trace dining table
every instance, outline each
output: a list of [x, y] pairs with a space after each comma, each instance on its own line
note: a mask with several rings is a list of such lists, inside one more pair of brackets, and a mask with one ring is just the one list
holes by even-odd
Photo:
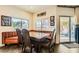
[[49, 42], [51, 39], [51, 35], [49, 35], [53, 32], [51, 31], [31, 31], [30, 33], [31, 35], [29, 36], [37, 39], [31, 39], [34, 41], [35, 47], [36, 52], [41, 52], [41, 44]]

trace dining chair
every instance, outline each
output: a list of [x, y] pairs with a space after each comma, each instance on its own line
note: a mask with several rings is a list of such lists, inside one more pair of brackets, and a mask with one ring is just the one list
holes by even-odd
[[[56, 36], [56, 31], [54, 30], [51, 34], [51, 38], [49, 42], [45, 43], [41, 43], [42, 48], [48, 49], [49, 52], [51, 52], [51, 49], [54, 53], [55, 42]], [[47, 39], [47, 38], [46, 37], [46, 39]], [[49, 38], [48, 39], [49, 41]]]
[[54, 30], [51, 36], [51, 38], [50, 45], [48, 46], [50, 46], [49, 51], [50, 52], [51, 52], [50, 49], [54, 48], [53, 49], [53, 53], [54, 51], [56, 39], [56, 30]]
[[18, 36], [18, 40], [19, 44], [22, 43], [22, 39], [21, 30], [20, 29], [16, 29], [17, 34]]
[[19, 47], [20, 45], [22, 48], [22, 53], [23, 51], [23, 46], [24, 42], [23, 43], [22, 33], [20, 29], [16, 29], [17, 34], [18, 38]]
[[22, 29], [22, 36], [24, 40], [24, 47], [23, 45], [24, 52], [28, 53], [32, 52], [32, 47], [33, 49], [30, 39], [29, 31], [25, 29]]

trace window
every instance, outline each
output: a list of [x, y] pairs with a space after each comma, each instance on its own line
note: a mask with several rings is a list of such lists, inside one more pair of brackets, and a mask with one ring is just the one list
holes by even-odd
[[55, 30], [55, 24], [54, 26], [50, 26], [50, 22], [48, 18], [44, 18], [46, 19], [37, 19], [35, 23], [35, 28], [38, 30], [42, 30], [53, 31], [54, 28]]
[[41, 30], [41, 28], [42, 24], [40, 19], [38, 20], [36, 20], [35, 25], [35, 26], [37, 30]]
[[23, 29], [28, 29], [29, 27], [29, 21], [28, 20], [24, 20], [19, 18], [12, 18], [12, 25], [16, 30], [16, 28]]
[[49, 23], [48, 19], [44, 19], [42, 20], [38, 19], [37, 21], [36, 19], [36, 25], [35, 23], [36, 28], [40, 28], [40, 29], [44, 28], [48, 28], [49, 27]]
[[16, 29], [17, 28], [21, 29], [21, 24], [22, 26], [21, 22], [21, 19], [17, 18], [12, 18], [12, 26]]
[[22, 20], [22, 29], [28, 29], [29, 27], [29, 21], [27, 20]]
[[48, 19], [44, 19], [43, 21], [42, 19], [42, 28], [48, 28], [49, 27], [49, 23]]

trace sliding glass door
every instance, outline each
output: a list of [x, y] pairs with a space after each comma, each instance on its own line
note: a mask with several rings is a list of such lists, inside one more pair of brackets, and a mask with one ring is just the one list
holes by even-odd
[[68, 31], [70, 31], [69, 28], [70, 22], [70, 18], [68, 17], [60, 17], [60, 42], [69, 42], [70, 41], [70, 37], [69, 36], [70, 32]]
[[74, 17], [71, 17], [71, 41], [74, 42], [75, 42], [75, 29], [76, 21]]
[[75, 42], [75, 24], [76, 22], [74, 17], [68, 16], [61, 16], [60, 19], [60, 42]]

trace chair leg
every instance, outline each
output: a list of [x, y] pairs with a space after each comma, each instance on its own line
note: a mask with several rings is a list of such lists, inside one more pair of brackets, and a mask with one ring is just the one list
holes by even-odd
[[32, 46], [31, 48], [31, 54], [32, 52]]
[[22, 46], [22, 51], [23, 53], [24, 49]]
[[5, 47], [7, 47], [7, 44], [5, 44]]
[[22, 50], [23, 54], [25, 50], [25, 47], [23, 43], [22, 44]]
[[54, 52], [54, 44], [53, 46], [52, 44], [51, 49], [53, 49], [52, 51]]
[[54, 53], [54, 49], [53, 47], [53, 51]]
[[50, 48], [49, 46], [48, 51], [50, 54]]
[[24, 49], [23, 43], [21, 46], [22, 53]]
[[22, 51], [23, 53], [24, 49], [22, 46]]
[[[49, 53], [52, 53], [52, 48], [49, 48]], [[53, 51], [54, 53], [54, 49], [53, 47]]]

